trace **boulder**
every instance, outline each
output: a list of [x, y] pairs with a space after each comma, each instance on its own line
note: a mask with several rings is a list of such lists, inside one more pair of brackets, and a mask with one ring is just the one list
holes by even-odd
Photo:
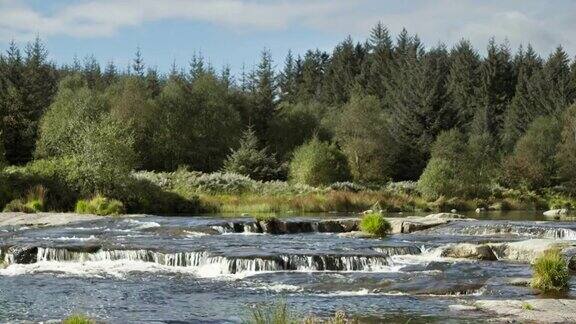
[[496, 256], [489, 245], [485, 244], [476, 245], [476, 244], [463, 243], [450, 246], [443, 250], [441, 254], [442, 257], [461, 258], [473, 259], [480, 260], [488, 260], [492, 261], [497, 260]]
[[535, 259], [547, 250], [557, 247], [561, 248], [570, 245], [571, 243], [564, 240], [546, 239], [531, 239], [523, 241], [507, 243], [497, 243], [489, 244], [492, 250], [499, 260], [503, 260], [527, 263], [533, 263]]

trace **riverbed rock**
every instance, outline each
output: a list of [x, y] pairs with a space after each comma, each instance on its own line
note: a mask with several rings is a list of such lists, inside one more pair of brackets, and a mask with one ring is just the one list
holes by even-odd
[[[67, 213], [39, 213], [31, 214], [7, 212], [8, 213], [0, 213], [0, 227], [3, 226], [57, 226], [69, 224], [96, 220], [104, 218], [101, 216], [85, 214]], [[141, 217], [145, 215], [122, 215], [121, 217]]]
[[554, 209], [543, 212], [543, 215], [549, 217], [556, 217], [568, 215], [570, 214], [570, 210], [566, 209]]
[[523, 241], [506, 243], [497, 243], [489, 244], [492, 250], [499, 260], [503, 260], [527, 263], [533, 263], [535, 259], [547, 250], [558, 247], [559, 248], [569, 247], [572, 243], [563, 240], [547, 239], [531, 239]]
[[451, 213], [439, 213], [435, 214], [431, 214], [427, 216], [423, 217], [419, 216], [415, 216], [399, 218], [387, 218], [392, 227], [391, 233], [395, 234], [400, 233], [410, 233], [423, 230], [442, 225], [449, 223], [453, 221], [459, 221], [472, 220], [462, 215]]
[[480, 260], [487, 260], [491, 261], [498, 260], [496, 256], [489, 245], [485, 244], [475, 244], [463, 243], [447, 247], [441, 254], [442, 257], [461, 258], [473, 259]]
[[511, 321], [541, 323], [576, 323], [576, 300], [562, 299], [530, 299], [528, 300], [483, 300], [477, 301], [475, 305], [478, 309], [498, 316], [495, 320], [511, 322]]

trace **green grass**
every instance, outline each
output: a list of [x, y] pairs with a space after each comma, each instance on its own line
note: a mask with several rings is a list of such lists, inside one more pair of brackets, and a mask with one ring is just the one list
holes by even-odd
[[298, 323], [294, 314], [292, 314], [285, 300], [281, 299], [271, 304], [262, 304], [254, 305], [249, 308], [249, 317], [246, 322], [250, 324], [293, 324]]
[[526, 302], [523, 302], [522, 305], [522, 309], [525, 310], [534, 310], [534, 307], [530, 304]]
[[378, 237], [384, 237], [390, 232], [392, 228], [390, 223], [386, 220], [382, 214], [378, 213], [371, 213], [363, 216], [360, 222], [360, 227], [361, 231]]
[[533, 265], [533, 277], [531, 283], [532, 287], [543, 292], [556, 292], [565, 290], [568, 288], [569, 276], [568, 264], [562, 255], [559, 249], [552, 249], [545, 252], [539, 257], [535, 261]]
[[78, 314], [77, 314], [69, 316], [62, 321], [62, 324], [93, 324], [96, 322], [84, 315]]
[[272, 215], [256, 215], [253, 219], [257, 222], [263, 222], [268, 223], [277, 222], [278, 220], [278, 218]]
[[124, 205], [119, 200], [111, 199], [98, 195], [93, 198], [89, 200], [80, 200], [76, 203], [75, 212], [81, 214], [93, 214], [102, 216], [113, 215], [117, 215], [121, 214], [125, 212]]
[[29, 189], [26, 195], [26, 199], [15, 199], [9, 202], [4, 208], [4, 212], [17, 212], [32, 213], [36, 213], [44, 211], [45, 206], [45, 202], [46, 190], [42, 185], [38, 185]]

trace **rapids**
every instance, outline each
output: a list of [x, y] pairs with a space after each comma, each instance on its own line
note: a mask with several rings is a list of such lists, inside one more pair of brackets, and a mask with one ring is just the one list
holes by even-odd
[[[358, 228], [352, 216], [341, 215], [337, 219], [328, 216], [290, 218], [277, 229], [267, 229], [248, 218], [196, 217], [167, 217], [109, 218], [63, 226], [31, 228], [24, 226], [0, 227], [0, 259], [4, 265], [0, 272], [0, 322], [59, 320], [72, 313], [82, 313], [109, 323], [152, 323], [243, 322], [252, 304], [285, 299], [295, 312], [302, 315], [329, 316], [339, 309], [366, 322], [468, 322], [481, 322], [488, 319], [483, 313], [454, 311], [451, 305], [472, 303], [480, 299], [513, 299], [534, 296], [532, 289], [516, 283], [531, 277], [530, 265], [521, 263], [448, 258], [440, 256], [446, 247], [459, 243], [514, 242], [537, 238], [576, 241], [576, 224], [559, 222], [523, 221], [516, 216], [511, 220], [456, 221], [408, 234], [395, 234], [383, 239], [353, 237], [345, 234]], [[575, 298], [576, 292], [571, 290], [566, 298]]]

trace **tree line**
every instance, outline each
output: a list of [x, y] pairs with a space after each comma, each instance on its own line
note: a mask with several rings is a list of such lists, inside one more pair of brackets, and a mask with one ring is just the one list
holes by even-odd
[[395, 37], [380, 22], [372, 29], [368, 40], [356, 42], [349, 36], [329, 53], [316, 49], [297, 56], [289, 52], [280, 68], [273, 62], [270, 52], [264, 49], [257, 65], [233, 76], [228, 66], [218, 70], [196, 54], [186, 67], [173, 66], [166, 75], [147, 65], [138, 49], [131, 66], [121, 71], [111, 62], [102, 68], [93, 56], [62, 66], [48, 60], [45, 46], [38, 38], [21, 50], [13, 42], [0, 57], [0, 105], [2, 150], [7, 164], [22, 165], [34, 160], [75, 157], [75, 162], [93, 166], [100, 161], [111, 162], [125, 171], [134, 169], [172, 171], [182, 166], [205, 172], [224, 170], [248, 175], [259, 180], [282, 180], [302, 174], [293, 160], [309, 165], [321, 165], [313, 155], [323, 152], [339, 172], [330, 179], [370, 183], [421, 179], [422, 189], [432, 197], [442, 195], [480, 196], [490, 183], [534, 189], [563, 185], [567, 188], [576, 188], [576, 108], [570, 108], [576, 100], [576, 62], [560, 47], [544, 58], [529, 45], [513, 50], [490, 39], [484, 56], [465, 39], [450, 48], [442, 44], [429, 48], [405, 29]]

